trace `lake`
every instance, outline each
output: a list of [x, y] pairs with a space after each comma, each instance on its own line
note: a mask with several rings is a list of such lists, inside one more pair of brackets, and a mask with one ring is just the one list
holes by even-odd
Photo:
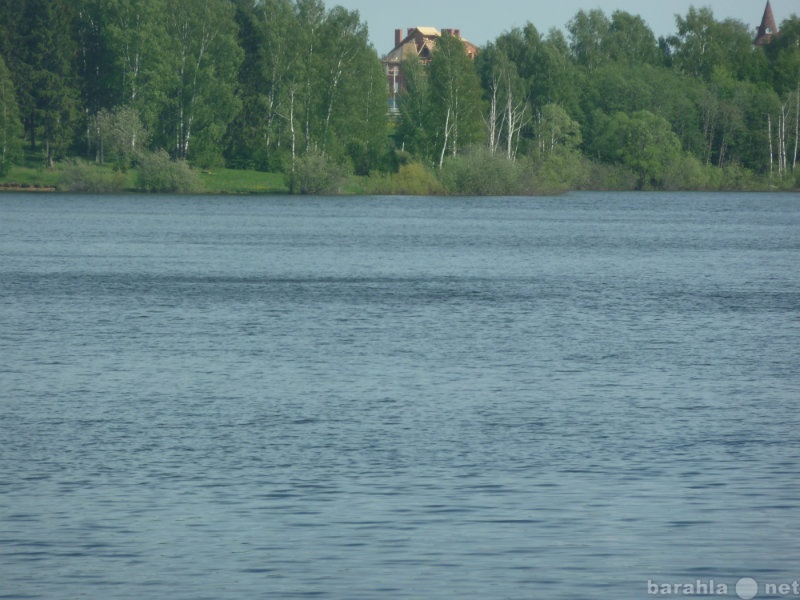
[[659, 595], [748, 597], [753, 584], [763, 599], [800, 576], [800, 194], [577, 193], [551, 198], [276, 197], [0, 195], [0, 598], [230, 600], [247, 598], [404, 599], [638, 599]]

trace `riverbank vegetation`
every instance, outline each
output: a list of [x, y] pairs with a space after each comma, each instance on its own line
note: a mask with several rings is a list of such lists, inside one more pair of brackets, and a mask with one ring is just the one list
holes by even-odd
[[0, 0], [0, 184], [86, 192], [155, 191], [260, 193], [475, 194], [544, 194], [576, 189], [796, 189], [800, 180], [800, 17], [790, 16], [768, 46], [753, 46], [753, 28], [735, 20], [717, 20], [709, 8], [693, 9], [676, 18], [675, 34], [657, 39], [642, 18], [625, 12], [579, 11], [564, 29], [541, 34], [532, 23], [508, 31], [483, 47], [474, 61], [467, 57], [460, 39], [445, 32], [438, 42], [429, 65], [412, 59], [402, 65], [405, 89], [397, 99], [398, 112], [388, 112], [388, 87], [378, 53], [368, 42], [367, 27], [356, 12], [339, 7], [328, 10], [320, 0]]

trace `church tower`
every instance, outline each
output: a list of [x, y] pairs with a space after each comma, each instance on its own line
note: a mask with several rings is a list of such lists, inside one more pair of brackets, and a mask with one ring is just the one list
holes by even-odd
[[755, 45], [761, 46], [769, 44], [778, 33], [777, 27], [769, 0], [767, 1], [761, 24], [758, 28], [756, 37], [754, 41]]

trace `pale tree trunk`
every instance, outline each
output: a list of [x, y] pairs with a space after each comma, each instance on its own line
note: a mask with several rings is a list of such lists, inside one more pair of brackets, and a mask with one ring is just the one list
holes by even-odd
[[[194, 119], [194, 109], [200, 93], [199, 88], [199, 78], [206, 52], [215, 36], [209, 25], [208, 21], [204, 19], [202, 25], [202, 33], [196, 59], [192, 65], [193, 71], [187, 107], [181, 101], [180, 116], [181, 135], [179, 157], [184, 159], [188, 157]], [[184, 26], [185, 35], [181, 69], [181, 78], [182, 82], [185, 75], [185, 64], [187, 60], [187, 47], [189, 39], [188, 32], [191, 26], [187, 21]]]
[[767, 114], [768, 128], [769, 152], [770, 174], [770, 178], [772, 178], [774, 169], [774, 159], [773, 161], [774, 154], [773, 145], [772, 128], [771, 115]]
[[517, 124], [516, 123], [516, 112], [513, 107], [513, 98], [511, 92], [510, 80], [508, 84], [506, 103], [506, 120], [508, 124], [507, 131], [506, 156], [508, 160], [512, 159], [512, 147], [513, 141], [516, 131]]
[[[508, 93], [505, 111], [506, 115], [504, 119], [507, 123], [507, 141], [506, 155], [509, 160], [516, 160], [516, 150], [521, 131], [527, 122], [525, 116], [527, 108], [527, 101], [521, 101], [515, 105], [513, 102], [513, 95], [511, 91], [510, 79], [509, 82]], [[516, 138], [517, 143], [513, 142]]]
[[334, 99], [339, 82], [343, 73], [343, 65], [346, 55], [344, 54], [339, 57], [336, 68], [332, 71], [329, 92], [329, 98], [324, 127], [322, 142], [322, 151], [324, 155], [327, 148], [327, 140], [329, 129], [334, 107]]
[[444, 138], [440, 155], [439, 164], [439, 169], [441, 170], [443, 163], [449, 139], [450, 127], [450, 119], [451, 111], [450, 107], [448, 107], [446, 116], [446, 120], [444, 130]]
[[452, 133], [452, 156], [454, 157], [458, 155], [458, 117], [460, 113], [459, 108], [459, 97], [456, 93], [453, 112], [453, 117], [451, 129]]
[[798, 139], [800, 131], [800, 80], [795, 93], [796, 108], [795, 115], [794, 146], [792, 165], [792, 173], [796, 173], [796, 169], [798, 154]]
[[782, 180], [785, 175], [786, 161], [786, 154], [785, 131], [786, 130], [785, 105], [782, 105], [779, 117], [778, 130], [778, 168], [779, 176]]
[[489, 149], [491, 154], [495, 153], [499, 144], [499, 134], [497, 121], [498, 117], [497, 115], [498, 111], [497, 107], [498, 103], [497, 96], [497, 80], [493, 79], [491, 87], [491, 94], [488, 118], [488, 127]]
[[306, 73], [306, 92], [305, 115], [305, 122], [304, 127], [306, 152], [308, 152], [311, 146], [311, 133], [310, 129], [311, 111], [312, 86], [311, 75], [311, 67], [314, 54], [314, 36], [317, 34], [313, 26], [310, 31], [310, 40], [307, 58]]
[[294, 118], [295, 96], [296, 88], [293, 84], [290, 90], [290, 111], [289, 118], [291, 138], [291, 171], [294, 175], [296, 156], [296, 134]]
[[706, 99], [707, 104], [705, 106], [703, 112], [703, 136], [706, 143], [706, 164], [711, 164], [711, 159], [713, 152], [713, 145], [715, 137], [714, 131], [715, 131], [717, 116], [717, 108], [711, 104], [714, 100]]

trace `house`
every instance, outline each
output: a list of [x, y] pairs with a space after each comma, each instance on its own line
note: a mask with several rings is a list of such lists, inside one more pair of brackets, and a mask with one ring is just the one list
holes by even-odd
[[757, 29], [756, 37], [754, 41], [754, 45], [761, 46], [768, 45], [775, 36], [779, 35], [779, 33], [769, 0], [767, 1], [761, 24]]
[[394, 47], [382, 60], [389, 88], [389, 110], [393, 113], [398, 112], [396, 98], [398, 94], [405, 90], [405, 84], [403, 80], [400, 66], [403, 61], [415, 55], [422, 62], [426, 64], [430, 62], [437, 40], [444, 34], [449, 34], [458, 38], [464, 43], [467, 54], [474, 60], [478, 52], [478, 47], [462, 38], [460, 29], [444, 29], [440, 31], [432, 27], [410, 27], [404, 37], [402, 29], [395, 29]]

